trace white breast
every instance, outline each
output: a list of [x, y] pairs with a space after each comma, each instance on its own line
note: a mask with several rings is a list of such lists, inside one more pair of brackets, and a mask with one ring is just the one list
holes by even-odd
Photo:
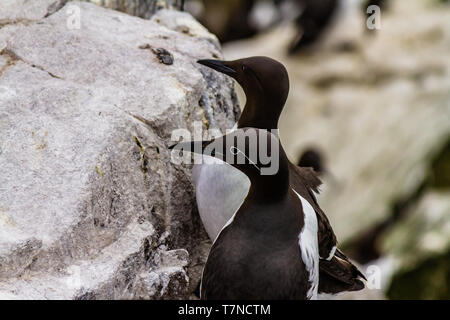
[[204, 226], [211, 240], [214, 240], [222, 229], [240, 207], [249, 191], [250, 186], [250, 182], [247, 176], [238, 170], [223, 162], [222, 164], [204, 164], [194, 165], [193, 172], [193, 178], [195, 187], [198, 210]]
[[[192, 174], [195, 187], [197, 204], [200, 216], [204, 226], [211, 240], [214, 242], [222, 230], [232, 222], [235, 214], [243, 202], [250, 188], [250, 182], [247, 176], [238, 170], [225, 163], [220, 164], [204, 164], [194, 165]], [[200, 292], [202, 292], [202, 280], [200, 283]], [[203, 272], [201, 278], [203, 280]], [[222, 161], [216, 160], [219, 163]]]
[[304, 214], [304, 226], [299, 236], [299, 244], [303, 261], [309, 274], [309, 281], [311, 286], [307, 293], [307, 299], [317, 299], [319, 276], [319, 261], [318, 238], [318, 227], [316, 214], [313, 208], [308, 201], [301, 196], [294, 190], [301, 201]]

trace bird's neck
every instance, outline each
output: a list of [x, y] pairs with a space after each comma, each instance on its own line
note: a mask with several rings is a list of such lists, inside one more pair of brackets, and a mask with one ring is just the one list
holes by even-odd
[[236, 214], [234, 221], [235, 224], [239, 224], [242, 228], [246, 228], [248, 232], [252, 232], [257, 235], [262, 235], [273, 244], [280, 243], [284, 243], [298, 237], [302, 217], [297, 210], [291, 191], [287, 189], [277, 201], [267, 202], [262, 202], [257, 199], [251, 198], [251, 192], [247, 197]]
[[281, 162], [278, 169], [276, 173], [272, 175], [256, 174], [249, 175], [250, 183], [251, 181], [250, 188], [247, 198], [254, 200], [255, 202], [262, 203], [266, 204], [279, 201], [285, 198], [289, 189], [290, 184], [289, 179], [289, 171], [287, 162], [280, 160]]
[[268, 98], [263, 94], [246, 93], [247, 101], [240, 118], [238, 122], [238, 128], [250, 127], [264, 129], [278, 129], [278, 121], [285, 102], [278, 102], [273, 99]]

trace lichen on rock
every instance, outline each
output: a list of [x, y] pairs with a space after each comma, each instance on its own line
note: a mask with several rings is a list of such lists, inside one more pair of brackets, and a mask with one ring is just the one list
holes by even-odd
[[[158, 11], [150, 21], [83, 2], [69, 2], [49, 13], [48, 7], [56, 1], [17, 2], [17, 6], [27, 6], [27, 14], [20, 16], [13, 3], [8, 3], [7, 10], [0, 11], [0, 20], [18, 23], [4, 23], [0, 30], [0, 179], [0, 297], [15, 299], [164, 299], [189, 297], [199, 280], [201, 264], [205, 259], [208, 241], [196, 211], [189, 167], [175, 166], [170, 161], [169, 145], [172, 129], [190, 128], [195, 120], [201, 122], [205, 111], [199, 101], [208, 96], [208, 112], [214, 126], [222, 129], [231, 128], [236, 120], [236, 101], [231, 80], [224, 76], [207, 77], [195, 60], [221, 55], [217, 39], [210, 34], [187, 13], [165, 10]], [[150, 51], [138, 48], [147, 43], [156, 48], [164, 48], [173, 55], [173, 64], [161, 64]], [[80, 28], [68, 28], [67, 11], [71, 5], [80, 8], [81, 21]], [[191, 29], [190, 35], [178, 30], [187, 25]]]

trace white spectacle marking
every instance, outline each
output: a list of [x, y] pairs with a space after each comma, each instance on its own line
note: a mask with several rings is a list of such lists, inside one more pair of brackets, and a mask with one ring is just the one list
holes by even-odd
[[237, 154], [242, 153], [243, 155], [249, 162], [251, 164], [261, 173], [261, 171], [259, 167], [243, 152], [237, 148], [233, 146], [230, 147], [230, 152], [234, 155], [239, 155]]
[[309, 281], [311, 286], [307, 293], [307, 299], [317, 299], [319, 276], [319, 267], [318, 232], [318, 227], [316, 214], [313, 208], [307, 200], [305, 199], [293, 189], [301, 201], [304, 214], [304, 226], [299, 235], [299, 244], [303, 261], [309, 274]]

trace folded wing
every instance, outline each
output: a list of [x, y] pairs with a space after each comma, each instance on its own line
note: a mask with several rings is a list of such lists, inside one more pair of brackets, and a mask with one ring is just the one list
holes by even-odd
[[290, 179], [293, 189], [303, 197], [310, 202], [316, 212], [318, 224], [318, 239], [320, 260], [319, 265], [320, 272], [319, 275], [319, 293], [329, 293], [333, 294], [345, 291], [356, 291], [364, 288], [364, 284], [360, 279], [365, 279], [364, 275], [349, 260], [337, 247], [337, 240], [332, 228], [327, 217], [318, 204], [314, 193], [319, 193], [318, 187], [322, 184], [312, 168], [298, 167], [290, 162]]

